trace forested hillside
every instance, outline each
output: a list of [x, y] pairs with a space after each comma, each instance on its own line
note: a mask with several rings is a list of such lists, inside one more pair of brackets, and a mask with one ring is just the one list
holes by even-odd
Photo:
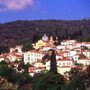
[[68, 39], [77, 39], [81, 41], [90, 41], [90, 20], [82, 19], [84, 20], [65, 20], [67, 21], [63, 20], [65, 21], [61, 20], [39, 20], [27, 21], [17, 20], [19, 21], [10, 22], [2, 24], [0, 24], [0, 46], [3, 47], [14, 46], [18, 44], [22, 44], [25, 41], [31, 41], [29, 42], [35, 41], [35, 39], [35, 37], [37, 37], [36, 39], [37, 39], [41, 36], [45, 34], [45, 32], [48, 36], [53, 35], [57, 35], [59, 38], [59, 40]]

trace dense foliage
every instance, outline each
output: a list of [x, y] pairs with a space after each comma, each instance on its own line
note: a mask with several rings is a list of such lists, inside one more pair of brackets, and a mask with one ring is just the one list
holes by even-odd
[[[23, 85], [31, 82], [32, 80], [31, 76], [28, 74], [27, 70], [28, 69], [24, 67], [28, 67], [26, 66], [22, 67], [22, 64], [19, 65], [19, 68], [22, 69], [25, 68], [25, 70], [24, 72], [20, 73], [15, 70], [15, 69], [10, 67], [10, 64], [4, 61], [3, 61], [1, 62], [0, 63], [0, 89], [3, 88], [2, 86], [4, 86], [4, 88], [8, 89], [7, 88], [7, 87], [10, 88], [11, 87], [12, 88], [13, 88], [15, 84], [16, 87], [20, 86], [19, 87], [23, 86]], [[11, 85], [12, 86], [10, 86], [10, 85]]]
[[5, 46], [0, 46], [0, 54], [3, 53], [8, 53], [9, 51], [9, 47]]
[[25, 40], [29, 40], [34, 42], [38, 40], [40, 37], [46, 33], [48, 36], [57, 34], [59, 38], [59, 40], [68, 39], [77, 39], [79, 41], [90, 41], [90, 20], [74, 20], [70, 21], [69, 19], [69, 21], [55, 20], [44, 20], [28, 21], [22, 21], [18, 20], [20, 21], [9, 22], [4, 24], [0, 24], [0, 46], [14, 46], [18, 44], [20, 44]]
[[33, 49], [33, 47], [31, 43], [30, 44], [30, 40], [25, 40], [21, 43], [23, 47], [22, 46], [22, 50], [23, 52], [28, 51]]
[[[87, 87], [90, 86], [90, 66], [87, 67], [86, 71], [82, 71], [82, 69], [80, 68], [72, 68], [70, 72], [68, 72], [70, 76], [69, 79], [70, 80], [66, 80], [64, 76], [58, 73], [54, 73], [50, 70], [51, 71], [45, 71], [44, 73], [44, 71], [40, 73], [37, 73], [33, 76], [35, 77], [31, 77], [28, 73], [27, 70], [29, 66], [32, 66], [28, 63], [25, 65], [22, 64], [22, 62], [20, 63], [19, 68], [24, 69], [25, 71], [21, 73], [18, 72], [14, 69], [10, 67], [9, 68], [9, 63], [8, 63], [4, 61], [0, 62], [0, 90], [1, 88], [5, 89], [9, 89], [11, 90], [11, 88], [17, 88], [18, 86], [18, 90], [24, 90], [22, 89], [27, 90], [86, 90], [86, 85]], [[27, 89], [24, 88], [29, 88]], [[80, 66], [81, 68], [81, 65]]]
[[[53, 89], [54, 87], [59, 88], [59, 90], [60, 90], [61, 85], [64, 85], [65, 84], [64, 77], [61, 75], [57, 73], [57, 74], [52, 73], [54, 72], [48, 71], [47, 73], [35, 74], [35, 76], [33, 78], [32, 85], [33, 83], [33, 88], [35, 88], [35, 90], [49, 90], [50, 86], [54, 86]], [[52, 90], [56, 90], [58, 89], [54, 89]], [[58, 86], [59, 87], [57, 87], [57, 86]]]

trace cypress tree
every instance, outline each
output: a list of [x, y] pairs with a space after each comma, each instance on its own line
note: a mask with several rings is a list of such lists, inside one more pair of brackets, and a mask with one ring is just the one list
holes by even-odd
[[41, 59], [46, 60], [50, 60], [50, 71], [54, 73], [55, 74], [57, 74], [57, 69], [56, 56], [55, 51], [52, 49], [50, 49], [46, 55]]

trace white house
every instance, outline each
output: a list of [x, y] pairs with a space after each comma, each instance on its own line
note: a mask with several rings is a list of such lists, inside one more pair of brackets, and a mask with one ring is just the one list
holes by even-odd
[[76, 41], [77, 40], [63, 40], [63, 42], [60, 42], [62, 43], [60, 44], [65, 46], [74, 44]]
[[13, 61], [17, 60], [19, 61], [22, 60], [23, 55], [20, 53], [8, 53], [6, 56], [7, 60], [8, 58], [11, 62], [15, 62]]
[[17, 52], [22, 53], [22, 47], [24, 46], [21, 45], [19, 46], [17, 46], [13, 48], [10, 48], [10, 53], [15, 52], [17, 49]]
[[32, 76], [36, 73], [42, 73], [40, 72], [46, 70], [46, 66], [42, 63], [37, 61], [37, 62], [34, 63], [33, 66], [29, 67], [28, 71], [31, 76]]
[[80, 42], [76, 42], [75, 44], [76, 48], [81, 48], [82, 45], [84, 45]]
[[58, 59], [57, 61], [57, 65], [61, 67], [66, 66], [71, 66], [69, 67], [73, 66], [73, 61], [71, 59], [67, 58], [62, 58], [64, 59]]
[[65, 47], [71, 50], [75, 48], [74, 44], [69, 44], [71, 45], [68, 45]]
[[[58, 59], [57, 62], [57, 67], [58, 73], [64, 74], [64, 72], [69, 71], [70, 71], [70, 70], [73, 65], [73, 61], [71, 59], [67, 58], [62, 58], [64, 59]], [[50, 61], [47, 61], [46, 64], [46, 70], [49, 70], [50, 68]]]
[[66, 46], [64, 45], [59, 45], [55, 47], [60, 50], [60, 49], [64, 49], [65, 51]]
[[79, 59], [79, 54], [75, 54], [77, 55], [72, 56], [72, 58], [75, 62], [76, 61]]
[[76, 50], [72, 50], [70, 51], [68, 56], [71, 57], [72, 57], [77, 54], [77, 51]]
[[46, 67], [43, 63], [39, 62], [36, 62], [32, 65], [36, 68], [35, 73], [39, 73], [44, 70], [46, 69]]
[[85, 46], [89, 48], [90, 50], [90, 42], [83, 42], [83, 46]]
[[44, 57], [44, 52], [33, 50], [29, 51], [24, 53], [24, 61], [25, 65], [27, 62], [31, 63], [35, 62], [39, 60], [42, 60], [43, 55]]
[[46, 46], [44, 47], [43, 47], [42, 51], [47, 51], [52, 48], [50, 47]]
[[89, 58], [85, 58], [77, 60], [77, 63], [85, 65], [90, 65], [90, 58], [88, 59]]

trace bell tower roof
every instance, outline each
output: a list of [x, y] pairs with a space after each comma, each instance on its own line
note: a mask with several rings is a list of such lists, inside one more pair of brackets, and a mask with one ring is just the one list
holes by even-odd
[[43, 41], [47, 42], [49, 40], [47, 35], [45, 33], [44, 36], [42, 38]]

